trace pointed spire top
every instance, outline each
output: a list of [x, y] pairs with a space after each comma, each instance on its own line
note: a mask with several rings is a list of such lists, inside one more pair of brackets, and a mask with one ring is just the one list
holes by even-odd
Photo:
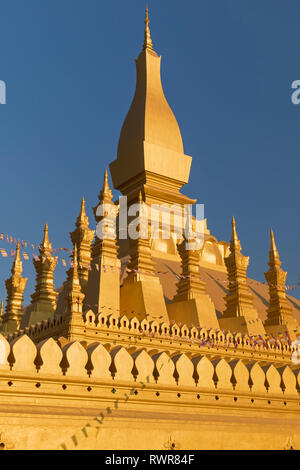
[[230, 246], [231, 250], [236, 250], [240, 251], [241, 249], [241, 245], [238, 237], [236, 228], [236, 224], [234, 216], [232, 218], [232, 233]]
[[235, 240], [238, 239], [236, 228], [236, 224], [234, 216], [232, 216], [232, 240], [235, 239]]
[[143, 199], [142, 192], [140, 189], [138, 197], [138, 202], [139, 204], [143, 204]]
[[74, 244], [73, 257], [73, 268], [71, 271], [71, 284], [73, 289], [74, 287], [75, 286], [77, 287], [75, 288], [80, 288], [80, 283], [78, 273], [78, 254], [77, 243]]
[[153, 51], [152, 41], [151, 36], [149, 25], [150, 22], [149, 21], [148, 6], [146, 6], [145, 22], [144, 41], [143, 46], [143, 50], [149, 49], [147, 50]]
[[18, 241], [16, 248], [16, 253], [15, 257], [11, 271], [12, 274], [21, 274], [22, 272], [22, 263], [20, 255], [20, 242]]
[[108, 203], [112, 201], [113, 196], [109, 186], [108, 176], [108, 172], [106, 168], [104, 176], [104, 182], [102, 188], [102, 189], [98, 198], [102, 202]]
[[269, 261], [269, 266], [273, 266], [275, 264], [280, 266], [281, 264], [278, 251], [276, 245], [273, 231], [274, 230], [270, 229], [270, 242]]
[[48, 232], [48, 223], [46, 223], [44, 229], [44, 234], [41, 246], [40, 247], [40, 252], [45, 252], [45, 250], [51, 251], [52, 247], [52, 245], [50, 244]]
[[2, 316], [4, 313], [4, 303], [3, 298], [1, 302], [0, 312], [0, 316]]
[[86, 216], [85, 201], [84, 197], [83, 195], [81, 203], [81, 207], [79, 215], [78, 220], [79, 221], [86, 223], [87, 215]]
[[107, 186], [109, 186], [108, 179], [108, 172], [106, 167], [104, 177], [104, 184]]
[[270, 238], [271, 242], [270, 245], [270, 249], [274, 251], [274, 252], [278, 250], [277, 249], [275, 242], [274, 235], [272, 228], [270, 230]]
[[85, 204], [85, 200], [84, 197], [82, 197], [81, 204], [80, 212], [77, 218], [76, 222], [76, 226], [78, 227], [84, 225], [88, 225], [88, 218], [86, 212]]
[[82, 197], [81, 206], [80, 215], [83, 216], [81, 215], [86, 215], [85, 206], [85, 201], [84, 196]]
[[44, 246], [47, 244], [48, 246], [49, 242], [48, 229], [48, 223], [46, 223], [44, 229], [44, 235], [42, 243], [43, 247]]

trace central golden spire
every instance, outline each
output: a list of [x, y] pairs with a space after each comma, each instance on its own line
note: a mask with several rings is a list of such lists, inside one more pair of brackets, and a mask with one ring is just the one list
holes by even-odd
[[148, 6], [146, 8], [145, 23], [144, 42], [143, 46], [143, 50], [147, 49], [153, 51], [152, 41], [151, 36], [149, 25], [149, 23]]
[[[149, 25], [148, 7], [146, 10], [143, 48], [136, 60], [136, 87], [134, 97], [122, 127], [118, 144], [117, 159], [110, 166], [114, 187], [128, 196], [132, 200], [137, 200], [138, 191], [142, 189], [145, 196], [145, 202], [148, 202], [146, 185], [154, 187], [161, 192], [162, 187], [172, 188], [174, 194], [169, 203], [174, 203], [174, 198], [182, 200], [182, 196], [177, 194], [181, 187], [188, 182], [191, 162], [191, 157], [184, 155], [184, 149], [180, 129], [176, 119], [165, 97], [161, 81], [160, 67], [161, 59], [153, 49]], [[169, 198], [169, 191], [160, 198], [166, 202]], [[184, 196], [184, 203], [191, 203]]]

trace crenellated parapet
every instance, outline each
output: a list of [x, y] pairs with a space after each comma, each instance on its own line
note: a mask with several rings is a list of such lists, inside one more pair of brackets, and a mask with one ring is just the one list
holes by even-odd
[[155, 349], [162, 352], [167, 350], [173, 354], [183, 353], [190, 355], [200, 354], [211, 355], [228, 360], [239, 359], [252, 362], [254, 360], [271, 361], [275, 364], [290, 364], [293, 351], [291, 344], [275, 338], [249, 337], [238, 332], [234, 333], [217, 329], [209, 329], [173, 323], [171, 325], [163, 321], [155, 320], [138, 319], [137, 317], [129, 318], [125, 315], [121, 316], [113, 312], [109, 315], [100, 313], [96, 315], [91, 309], [76, 318], [74, 326], [71, 330], [68, 316], [58, 316], [43, 321], [7, 336], [8, 341], [12, 341], [26, 333], [36, 344], [51, 337], [57, 340], [64, 337], [64, 341], [84, 341], [89, 344], [97, 341], [112, 342], [117, 346], [136, 349], [143, 348], [148, 351]]
[[[198, 393], [203, 400], [212, 401], [214, 406], [234, 406], [233, 398], [244, 407], [248, 402], [248, 406], [269, 408], [269, 401], [274, 399], [273, 406], [282, 411], [294, 409], [295, 413], [300, 413], [298, 404], [300, 383], [299, 369], [292, 369], [288, 364], [284, 365], [258, 359], [246, 360], [237, 358], [225, 359], [200, 350], [194, 354], [179, 352], [148, 350], [138, 345], [133, 349], [121, 345], [117, 346], [108, 338], [105, 343], [97, 342], [62, 341], [49, 338], [36, 344], [25, 334], [9, 342], [0, 334], [0, 390], [2, 394], [8, 381], [18, 389], [17, 383], [26, 380], [27, 386], [23, 393], [29, 393], [28, 384], [32, 379], [33, 387], [29, 394], [39, 396], [45, 386], [49, 392], [63, 396], [64, 390], [73, 384], [75, 379], [79, 390], [72, 389], [74, 396], [86, 393], [81, 385], [95, 388], [95, 397], [99, 398], [99, 394], [104, 387], [123, 387], [130, 384], [140, 390], [143, 383], [145, 391], [157, 391], [148, 399], [157, 403], [157, 394], [161, 390], [168, 390], [169, 395], [167, 399], [171, 402], [177, 397], [171, 393], [182, 393], [182, 402], [193, 400], [194, 406], [201, 405], [202, 401], [194, 400]], [[35, 383], [39, 384], [37, 391], [34, 387]], [[14, 395], [14, 388], [9, 392]]]

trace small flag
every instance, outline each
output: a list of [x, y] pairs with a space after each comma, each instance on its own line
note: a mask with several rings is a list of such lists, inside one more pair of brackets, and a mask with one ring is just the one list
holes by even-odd
[[25, 260], [29, 260], [29, 257], [27, 253], [23, 252], [23, 256]]
[[7, 257], [8, 256], [6, 251], [3, 249], [0, 250], [1, 252], [2, 257]]
[[63, 266], [67, 267], [66, 266], [66, 262], [65, 259], [60, 260], [62, 261]]

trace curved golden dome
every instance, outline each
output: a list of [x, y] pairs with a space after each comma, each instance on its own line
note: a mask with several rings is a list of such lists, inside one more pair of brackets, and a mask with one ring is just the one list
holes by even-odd
[[146, 11], [145, 30], [145, 37], [143, 49], [136, 62], [136, 88], [134, 97], [130, 108], [123, 124], [119, 140], [117, 157], [122, 159], [134, 154], [138, 155], [142, 146], [144, 141], [172, 150], [179, 153], [184, 153], [182, 139], [178, 123], [164, 95], [161, 82], [160, 69], [161, 57], [158, 57], [152, 46], [149, 27], [148, 11]]

